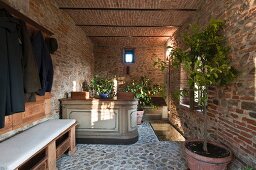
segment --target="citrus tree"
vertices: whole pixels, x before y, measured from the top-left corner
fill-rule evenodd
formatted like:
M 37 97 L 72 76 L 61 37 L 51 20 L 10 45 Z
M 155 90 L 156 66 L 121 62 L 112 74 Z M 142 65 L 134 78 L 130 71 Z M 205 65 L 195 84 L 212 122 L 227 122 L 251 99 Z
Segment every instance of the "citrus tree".
M 200 27 L 196 25 L 191 26 L 189 30 L 184 34 L 183 39 L 184 48 L 173 48 L 170 54 L 170 59 L 171 65 L 175 67 L 179 67 L 182 65 L 187 74 L 188 78 L 188 83 L 192 92 L 193 90 L 192 97 L 190 97 L 190 102 L 194 102 L 194 98 L 196 98 L 199 106 L 202 111 L 204 115 L 204 143 L 203 148 L 206 153 L 207 151 L 207 119 L 208 121 L 207 112 L 208 92 L 209 86 L 220 86 L 225 85 L 231 82 L 237 75 L 237 71 L 231 66 L 231 62 L 228 56 L 229 52 L 229 47 L 227 46 L 226 39 L 223 33 L 224 22 L 220 20 L 211 20 L 209 24 L 204 27 Z M 158 61 L 154 64 L 160 66 L 165 66 L 163 62 Z M 194 92 L 197 92 L 198 96 L 194 96 Z

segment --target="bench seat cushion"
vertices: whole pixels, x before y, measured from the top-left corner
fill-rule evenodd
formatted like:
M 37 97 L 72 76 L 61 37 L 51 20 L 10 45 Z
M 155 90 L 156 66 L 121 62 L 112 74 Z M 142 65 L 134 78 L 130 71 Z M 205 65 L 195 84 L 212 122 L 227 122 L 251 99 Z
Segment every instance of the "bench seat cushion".
M 12 170 L 16 168 L 26 161 L 27 160 L 53 140 L 70 127 L 77 122 L 73 119 L 57 119 L 53 120 L 49 120 L 39 124 L 21 133 L 14 136 L 7 140 L 0 143 L 0 170 Z

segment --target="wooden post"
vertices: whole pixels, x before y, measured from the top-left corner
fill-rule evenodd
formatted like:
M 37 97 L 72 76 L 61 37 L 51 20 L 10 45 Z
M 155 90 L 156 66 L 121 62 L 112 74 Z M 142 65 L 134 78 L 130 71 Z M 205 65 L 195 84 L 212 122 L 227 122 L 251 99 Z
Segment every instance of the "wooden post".
M 76 151 L 77 150 L 76 145 L 76 139 L 75 135 L 76 125 L 75 125 L 73 126 L 72 126 L 69 132 L 70 145 L 69 154 L 69 155 L 73 155 Z
M 47 159 L 48 165 L 48 169 L 51 170 L 57 170 L 56 163 L 56 145 L 55 140 L 53 141 L 47 146 L 47 150 L 48 160 Z

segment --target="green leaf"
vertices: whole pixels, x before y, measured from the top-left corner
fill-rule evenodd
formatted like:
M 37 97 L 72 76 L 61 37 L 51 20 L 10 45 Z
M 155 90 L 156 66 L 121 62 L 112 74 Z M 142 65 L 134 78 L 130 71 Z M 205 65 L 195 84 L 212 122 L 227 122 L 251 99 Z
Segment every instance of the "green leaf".
M 232 67 L 228 54 L 230 49 L 226 43 L 226 39 L 222 32 L 224 26 L 224 22 L 220 20 L 211 20 L 209 24 L 204 27 L 201 27 L 197 25 L 192 25 L 189 31 L 184 34 L 183 38 L 183 42 L 185 45 L 185 49 L 179 48 L 172 49 L 171 60 L 171 64 L 173 68 L 178 68 L 182 65 L 188 76 L 188 82 L 191 86 L 195 84 L 199 86 L 200 91 L 203 93 L 199 99 L 199 103 L 202 105 L 206 105 L 208 99 L 207 96 L 207 87 L 211 86 L 220 85 L 224 85 L 229 83 L 234 80 L 237 75 L 237 71 Z

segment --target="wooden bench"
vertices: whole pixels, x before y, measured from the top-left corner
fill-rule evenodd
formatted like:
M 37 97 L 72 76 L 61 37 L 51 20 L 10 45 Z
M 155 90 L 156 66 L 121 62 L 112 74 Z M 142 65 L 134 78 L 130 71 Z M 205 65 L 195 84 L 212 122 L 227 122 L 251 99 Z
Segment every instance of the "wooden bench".
M 64 153 L 69 151 L 69 155 L 76 151 L 75 136 L 75 132 L 76 120 L 72 119 L 56 119 L 54 120 L 49 120 L 39 124 L 29 129 L 6 140 L 0 143 L 0 170 L 11 170 L 16 169 L 20 170 L 24 169 L 28 170 L 29 169 L 41 169 L 39 170 L 46 169 L 52 170 L 56 169 L 56 160 Z

